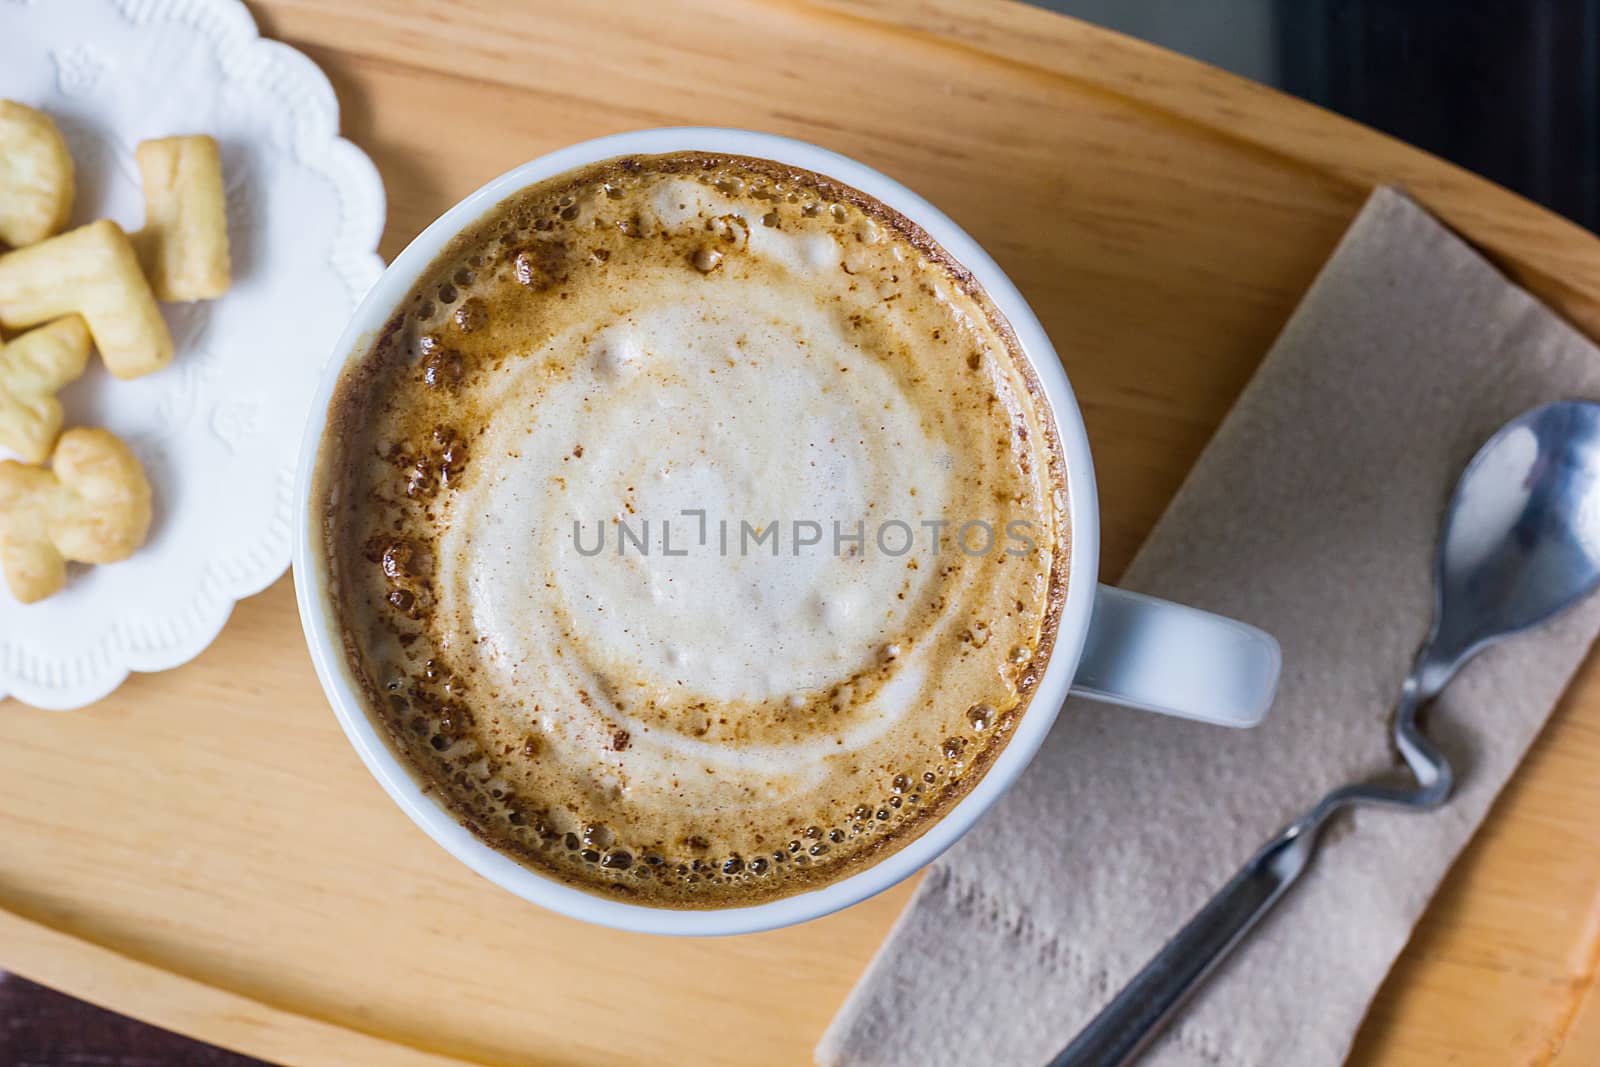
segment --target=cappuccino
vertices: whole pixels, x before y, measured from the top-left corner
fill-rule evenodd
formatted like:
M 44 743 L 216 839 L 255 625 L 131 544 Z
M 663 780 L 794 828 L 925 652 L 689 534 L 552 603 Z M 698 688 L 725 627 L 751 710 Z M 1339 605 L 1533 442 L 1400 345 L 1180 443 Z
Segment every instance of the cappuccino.
M 751 905 L 837 880 L 910 842 L 976 784 L 1010 736 L 1048 659 L 1067 580 L 1066 480 L 1050 412 L 1008 325 L 968 274 L 907 218 L 817 173 L 751 158 L 681 153 L 597 163 L 518 192 L 451 243 L 339 383 L 315 483 L 333 599 L 350 669 L 397 752 L 431 794 L 474 834 L 527 866 L 580 888 L 648 905 L 697 908 Z

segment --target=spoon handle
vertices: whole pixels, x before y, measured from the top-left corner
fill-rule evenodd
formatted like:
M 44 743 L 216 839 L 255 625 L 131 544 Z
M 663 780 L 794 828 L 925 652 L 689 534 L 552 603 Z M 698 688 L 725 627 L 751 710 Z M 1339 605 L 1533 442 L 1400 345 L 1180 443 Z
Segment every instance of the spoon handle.
M 1053 1067 L 1124 1067 L 1142 1054 L 1201 982 L 1303 872 L 1315 848 L 1320 812 L 1293 823 L 1263 847 L 1161 950 L 1048 1066 Z

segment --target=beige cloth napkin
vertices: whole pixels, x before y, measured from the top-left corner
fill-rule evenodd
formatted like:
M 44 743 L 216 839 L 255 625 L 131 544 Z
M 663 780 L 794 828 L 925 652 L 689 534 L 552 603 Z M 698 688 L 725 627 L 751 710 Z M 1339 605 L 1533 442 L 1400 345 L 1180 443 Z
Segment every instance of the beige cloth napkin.
M 933 869 L 816 1050 L 822 1065 L 1043 1065 L 1268 837 L 1331 786 L 1391 767 L 1390 706 L 1431 618 L 1431 564 L 1441 513 L 1463 464 L 1501 423 L 1541 401 L 1600 397 L 1600 351 L 1490 267 L 1477 253 L 1398 192 L 1380 189 L 1369 200 L 1126 574 L 1124 585 L 1250 621 L 1279 637 L 1285 657 L 1280 694 L 1263 727 L 1243 733 L 1071 700 L 1033 765 L 1000 805 Z M 1153 1067 L 1322 1067 L 1342 1062 L 1371 999 L 1443 876 L 1512 772 L 1600 629 L 1600 597 L 1544 627 L 1485 652 L 1459 675 L 1429 715 L 1430 730 L 1457 767 L 1458 791 L 1445 809 L 1425 816 L 1366 809 L 1330 828 L 1314 866 L 1146 1058 Z

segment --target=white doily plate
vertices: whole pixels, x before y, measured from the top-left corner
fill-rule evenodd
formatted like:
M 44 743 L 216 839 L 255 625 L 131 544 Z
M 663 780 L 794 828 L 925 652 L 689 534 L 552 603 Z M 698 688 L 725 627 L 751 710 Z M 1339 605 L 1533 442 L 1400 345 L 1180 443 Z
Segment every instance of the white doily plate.
M 312 62 L 286 45 L 260 38 L 248 11 L 236 0 L 0 0 L 0 95 L 50 112 L 70 144 L 79 180 L 72 225 L 110 216 L 131 232 L 143 225 L 143 200 L 132 152 L 141 139 L 207 132 L 221 145 L 235 284 L 219 301 L 164 306 L 178 349 L 172 366 L 137 381 L 113 381 L 95 357 L 87 374 L 62 393 L 69 425 L 103 425 L 123 437 L 141 459 L 155 490 L 155 518 L 148 543 L 129 561 L 95 568 L 74 566 L 66 590 L 38 604 L 21 606 L 0 585 L 0 694 L 47 709 L 83 707 L 112 691 L 129 672 L 171 669 L 198 655 L 219 633 L 236 601 L 269 586 L 289 565 L 295 453 L 317 377 L 351 312 L 383 268 L 375 250 L 385 217 L 382 182 L 367 156 L 338 135 L 338 105 L 327 80 Z

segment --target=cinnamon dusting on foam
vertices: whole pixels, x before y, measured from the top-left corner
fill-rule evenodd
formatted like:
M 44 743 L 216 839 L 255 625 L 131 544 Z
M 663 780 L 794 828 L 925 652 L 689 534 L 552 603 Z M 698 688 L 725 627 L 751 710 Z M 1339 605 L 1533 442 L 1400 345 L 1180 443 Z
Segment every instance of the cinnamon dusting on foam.
M 1066 583 L 1065 489 L 1059 450 L 1043 398 L 1005 323 L 965 272 L 901 215 L 829 179 L 764 161 L 687 153 L 602 162 L 516 194 L 451 244 L 336 392 L 317 485 L 327 505 L 324 535 L 348 657 L 399 753 L 468 828 L 528 865 L 591 891 L 667 907 L 755 904 L 835 880 L 907 843 L 969 790 L 1005 745 L 1049 655 Z M 577 551 L 572 523 L 674 521 L 674 539 L 694 528 L 684 509 L 750 522 L 936 520 L 1034 523 L 1037 554 L 930 552 L 818 551 L 722 555 L 703 546 L 683 556 L 633 553 Z

